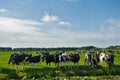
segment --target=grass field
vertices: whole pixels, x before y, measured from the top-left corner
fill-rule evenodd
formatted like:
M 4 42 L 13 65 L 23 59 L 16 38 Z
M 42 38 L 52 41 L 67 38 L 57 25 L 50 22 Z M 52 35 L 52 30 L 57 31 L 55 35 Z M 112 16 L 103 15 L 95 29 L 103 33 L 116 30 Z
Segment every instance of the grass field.
M 47 79 L 62 80 L 66 79 L 69 80 L 82 80 L 80 79 L 85 80 L 102 80 L 100 79 L 105 80 L 103 79 L 108 80 L 106 79 L 112 80 L 110 79 L 115 80 L 120 79 L 120 54 L 115 54 L 115 62 L 114 60 L 115 66 L 111 68 L 107 67 L 104 67 L 102 63 L 100 63 L 100 67 L 97 69 L 89 69 L 88 67 L 84 68 L 84 55 L 86 54 L 82 53 L 80 55 L 79 67 L 77 68 L 69 68 L 65 69 L 63 66 L 60 68 L 59 68 L 53 64 L 50 66 L 48 66 L 44 63 L 46 62 L 40 62 L 39 64 L 35 65 L 33 69 L 31 71 L 31 66 L 30 64 L 26 64 L 24 69 L 23 70 L 21 66 L 18 67 L 18 70 L 15 69 L 17 68 L 12 69 L 12 64 L 8 65 L 8 61 L 11 54 L 15 52 L 0 52 L 0 79 L 24 79 L 22 80 L 31 79 L 38 79 L 42 80 L 46 79 L 49 80 Z M 55 52 L 53 51 L 49 53 L 53 54 Z M 35 53 L 36 52 L 33 52 L 33 56 Z M 66 52 L 69 53 L 71 52 Z

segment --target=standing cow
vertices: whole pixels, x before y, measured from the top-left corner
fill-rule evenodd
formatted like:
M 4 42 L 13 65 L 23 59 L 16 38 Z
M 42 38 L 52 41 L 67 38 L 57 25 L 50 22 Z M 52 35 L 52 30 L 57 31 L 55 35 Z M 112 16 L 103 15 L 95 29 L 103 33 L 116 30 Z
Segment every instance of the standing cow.
M 31 56 L 31 54 L 19 53 L 14 53 L 13 55 L 12 53 L 8 62 L 9 65 L 12 61 L 13 69 L 14 67 L 15 63 L 18 68 L 18 65 L 22 64 L 22 68 L 24 68 L 24 63 L 26 58 L 30 56 Z
M 78 52 L 77 52 L 70 54 L 68 60 L 74 63 L 74 67 L 77 66 L 78 68 L 78 63 L 80 59 L 80 54 L 79 56 Z
M 89 66 L 89 68 L 96 68 L 94 67 L 98 68 L 99 60 L 100 62 L 99 58 L 99 54 L 98 54 L 94 52 L 87 52 L 85 55 L 85 65 L 88 64 Z
M 107 63 L 109 67 L 113 66 L 114 64 L 114 55 L 111 53 L 107 54 L 103 53 L 100 53 L 100 61 L 104 63 L 106 65 Z
M 41 54 L 44 56 L 41 57 L 42 61 L 42 62 L 46 61 L 46 65 L 49 65 L 50 66 L 52 61 L 53 63 L 54 61 L 54 55 L 53 54 L 49 54 L 49 53 L 50 52 L 46 51 Z
M 29 55 L 31 56 L 26 57 L 25 61 L 30 63 L 31 65 L 31 70 L 33 65 L 34 67 L 35 64 L 40 62 L 41 57 L 40 53 L 39 55 L 37 52 L 35 56 Z

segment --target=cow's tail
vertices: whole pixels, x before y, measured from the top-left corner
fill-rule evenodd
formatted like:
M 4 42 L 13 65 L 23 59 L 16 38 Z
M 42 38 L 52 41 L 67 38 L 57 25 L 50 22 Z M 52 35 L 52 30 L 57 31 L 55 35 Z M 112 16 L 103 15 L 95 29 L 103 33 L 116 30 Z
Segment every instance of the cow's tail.
M 10 58 L 9 59 L 8 64 L 10 64 L 13 56 L 15 54 L 11 54 Z

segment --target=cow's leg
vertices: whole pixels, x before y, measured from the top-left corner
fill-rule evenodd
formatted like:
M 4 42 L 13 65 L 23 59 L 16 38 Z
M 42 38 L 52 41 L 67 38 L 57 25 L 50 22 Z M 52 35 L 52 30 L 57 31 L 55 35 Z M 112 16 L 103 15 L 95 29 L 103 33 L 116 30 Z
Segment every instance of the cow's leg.
M 51 66 L 51 62 L 47 63 L 50 65 L 48 66 Z
M 50 65 L 48 64 L 50 63 L 46 62 L 47 67 Z
M 57 68 L 59 63 L 57 61 L 56 63 L 55 61 L 55 65 Z
M 55 66 L 58 66 L 58 64 L 59 63 L 55 62 Z
M 62 67 L 62 62 L 60 60 L 59 65 L 59 69 L 61 65 Z
M 65 64 L 65 70 L 67 67 L 66 62 L 64 60 L 63 67 Z
M 24 69 L 24 63 L 22 63 L 22 69 Z
M 114 62 L 112 60 L 111 65 L 114 66 Z
M 70 68 L 72 68 L 72 61 L 70 61 Z
M 76 63 L 74 61 L 74 68 L 76 68 Z
M 95 68 L 96 65 L 94 59 L 93 59 L 91 63 L 91 68 Z
M 16 63 L 16 68 L 18 71 L 18 65 Z
M 104 63 L 104 67 L 107 67 L 107 62 L 106 61 L 102 62 Z
M 72 61 L 68 61 L 68 68 L 72 68 Z
M 63 66 L 63 62 L 61 62 L 61 66 Z
M 12 64 L 12 69 L 14 69 L 14 64 Z
M 75 67 L 78 68 L 78 62 L 75 62 Z
M 78 68 L 79 66 L 78 67 L 78 62 L 74 62 L 74 66 L 75 64 L 74 68 Z
M 77 62 L 77 65 L 79 69 L 79 62 Z
M 70 61 L 67 62 L 67 67 L 70 68 Z
M 31 71 L 34 67 L 34 63 L 31 63 Z
M 92 62 L 90 60 L 89 65 L 90 70 L 92 67 Z
M 58 66 L 60 69 L 61 62 L 58 62 Z
M 84 68 L 86 68 L 87 60 L 85 58 L 84 63 Z

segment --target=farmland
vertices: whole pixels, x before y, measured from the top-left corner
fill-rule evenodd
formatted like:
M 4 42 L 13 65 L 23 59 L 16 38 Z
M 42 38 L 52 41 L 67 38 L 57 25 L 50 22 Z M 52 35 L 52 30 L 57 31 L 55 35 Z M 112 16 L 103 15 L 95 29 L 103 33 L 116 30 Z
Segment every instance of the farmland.
M 64 66 L 62 66 L 59 68 L 53 63 L 52 62 L 51 66 L 47 66 L 45 62 L 41 62 L 38 64 L 36 64 L 31 70 L 31 65 L 28 63 L 26 63 L 24 68 L 23 70 L 21 66 L 18 66 L 18 69 L 15 68 L 15 66 L 13 70 L 11 63 L 10 65 L 8 65 L 8 61 L 11 54 L 15 52 L 12 51 L 8 51 L 10 52 L 0 52 L 0 79 L 26 79 L 24 80 L 29 79 L 57 79 L 57 80 L 66 78 L 67 79 L 76 80 L 77 78 L 77 80 L 81 79 L 86 80 L 92 80 L 96 79 L 94 80 L 109 79 L 114 79 L 112 80 L 120 79 L 120 61 L 119 63 L 120 59 L 120 54 L 114 53 L 115 57 L 115 62 L 114 60 L 115 66 L 110 68 L 108 67 L 104 67 L 102 63 L 100 63 L 100 65 L 98 69 L 94 68 L 92 69 L 87 68 L 89 67 L 84 68 L 84 56 L 85 56 L 84 52 L 82 52 L 80 53 L 80 57 L 79 66 L 74 68 L 73 64 L 72 63 L 72 68 L 64 68 Z M 33 51 L 32 54 L 35 55 L 36 51 Z M 67 54 L 71 53 L 71 51 L 67 51 Z M 52 51 L 50 53 L 52 54 L 56 51 Z

